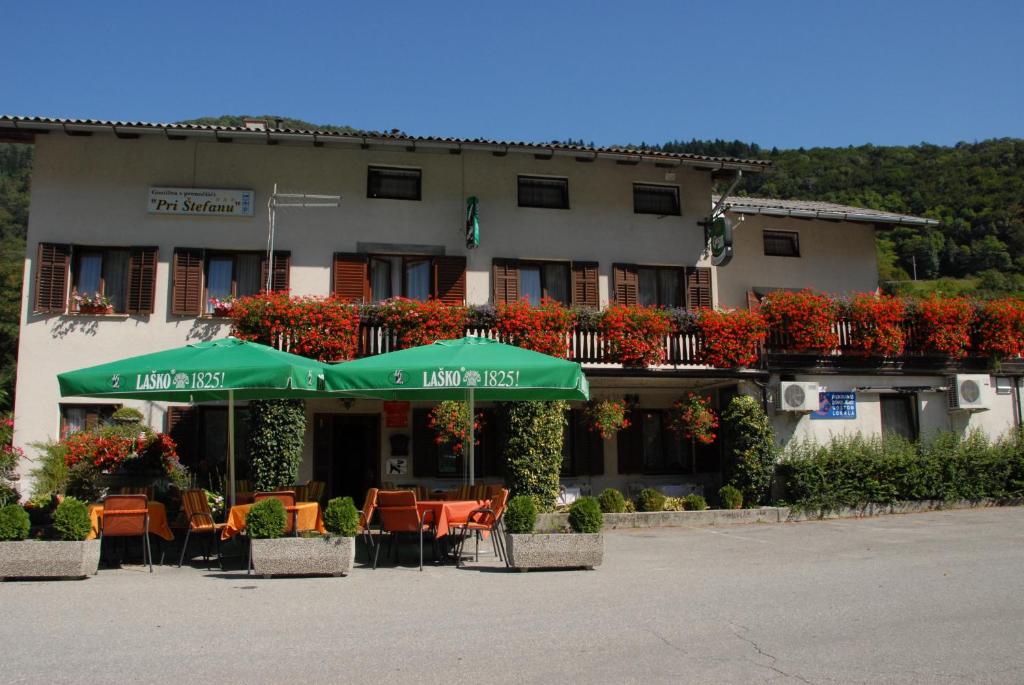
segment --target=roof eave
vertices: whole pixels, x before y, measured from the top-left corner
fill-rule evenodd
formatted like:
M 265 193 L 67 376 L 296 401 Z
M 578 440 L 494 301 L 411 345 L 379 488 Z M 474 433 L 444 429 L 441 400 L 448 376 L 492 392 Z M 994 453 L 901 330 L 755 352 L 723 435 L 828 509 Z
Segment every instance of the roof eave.
M 757 207 L 741 207 L 729 205 L 726 211 L 744 214 L 760 214 L 775 216 L 810 219 L 821 219 L 835 221 L 848 221 L 878 224 L 901 225 L 935 226 L 940 224 L 938 220 L 921 217 L 876 215 L 855 213 L 835 212 L 820 210 L 803 210 L 779 208 Z

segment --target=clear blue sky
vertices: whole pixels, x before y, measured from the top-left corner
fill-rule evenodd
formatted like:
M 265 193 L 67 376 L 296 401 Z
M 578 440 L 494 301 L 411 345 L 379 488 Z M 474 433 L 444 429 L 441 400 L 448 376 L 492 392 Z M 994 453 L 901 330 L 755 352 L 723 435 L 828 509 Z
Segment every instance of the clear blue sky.
M 269 113 L 371 129 L 399 128 L 412 134 L 542 141 L 572 137 L 601 145 L 680 138 L 735 138 L 782 147 L 826 145 L 942 143 L 1024 134 L 1024 1 L 922 0 L 667 2 L 386 2 L 269 2 L 221 3 L 207 2 L 8 2 L 0 13 L 5 60 L 0 113 L 169 122 L 203 115 Z

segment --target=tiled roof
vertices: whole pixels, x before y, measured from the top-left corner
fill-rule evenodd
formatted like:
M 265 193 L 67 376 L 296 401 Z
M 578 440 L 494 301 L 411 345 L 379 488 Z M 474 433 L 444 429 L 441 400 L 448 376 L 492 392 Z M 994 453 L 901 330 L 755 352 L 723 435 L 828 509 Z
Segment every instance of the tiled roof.
M 551 155 L 608 158 L 626 162 L 660 162 L 706 167 L 713 169 L 741 169 L 745 171 L 763 171 L 771 165 L 770 161 L 613 147 L 592 147 L 556 143 L 539 143 L 443 137 L 413 136 L 398 132 L 391 133 L 367 132 L 346 133 L 331 131 L 272 128 L 261 130 L 246 127 L 53 118 L 0 115 L 0 133 L 13 130 L 27 132 L 62 130 L 73 134 L 104 131 L 127 137 L 147 133 L 258 141 L 280 142 L 305 140 L 316 143 L 333 143 L 399 145 L 414 148 L 482 149 L 498 152 L 522 152 Z
M 814 218 L 875 223 L 914 225 L 936 225 L 940 222 L 934 219 L 900 214 L 896 213 L 819 201 L 803 200 L 785 200 L 772 198 L 746 197 L 727 197 L 725 207 L 730 211 L 743 214 L 764 214 L 776 216 L 788 216 L 800 218 Z M 714 197 L 712 202 L 717 203 L 719 197 Z

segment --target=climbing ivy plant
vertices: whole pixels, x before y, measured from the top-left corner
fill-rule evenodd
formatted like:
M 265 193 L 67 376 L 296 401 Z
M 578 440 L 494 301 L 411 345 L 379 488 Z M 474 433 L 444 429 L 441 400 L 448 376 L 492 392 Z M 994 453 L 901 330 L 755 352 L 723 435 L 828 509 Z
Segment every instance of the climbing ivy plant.
M 537 401 L 506 403 L 500 407 L 505 437 L 504 446 L 504 455 L 506 463 L 506 480 L 512 495 L 526 495 L 534 498 L 541 509 L 548 510 L 554 507 L 559 491 L 559 478 L 562 465 L 564 428 L 566 424 L 567 403 L 560 401 L 543 402 Z
M 251 402 L 249 406 L 250 431 L 248 441 L 250 456 L 250 474 L 257 490 L 270 491 L 286 488 L 296 482 L 301 459 L 306 428 L 306 418 L 303 400 L 261 400 Z

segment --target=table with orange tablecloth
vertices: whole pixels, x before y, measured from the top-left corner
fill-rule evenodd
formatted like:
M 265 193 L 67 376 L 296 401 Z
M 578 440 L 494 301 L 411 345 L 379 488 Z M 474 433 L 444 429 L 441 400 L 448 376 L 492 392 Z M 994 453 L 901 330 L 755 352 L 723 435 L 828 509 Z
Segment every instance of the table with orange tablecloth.
M 149 532 L 154 534 L 168 541 L 174 541 L 174 536 L 168 524 L 166 506 L 159 502 L 149 501 L 148 505 L 149 519 Z M 89 511 L 92 527 L 87 539 L 95 539 L 99 534 L 104 509 L 103 504 L 94 504 L 89 506 Z
M 428 517 L 426 522 L 436 526 L 436 537 L 440 538 L 447 535 L 450 526 L 466 523 L 469 515 L 474 510 L 486 506 L 488 501 L 480 500 L 425 500 L 417 502 L 417 508 L 421 518 L 426 510 L 433 511 L 432 518 Z
M 309 530 L 315 530 L 321 533 L 326 533 L 323 521 L 321 508 L 317 502 L 297 502 L 294 510 L 297 514 L 298 531 Z M 227 523 L 222 532 L 221 540 L 227 540 L 245 529 L 246 516 L 252 504 L 234 505 L 229 511 Z M 288 517 L 292 517 L 292 511 L 290 507 L 286 507 Z

